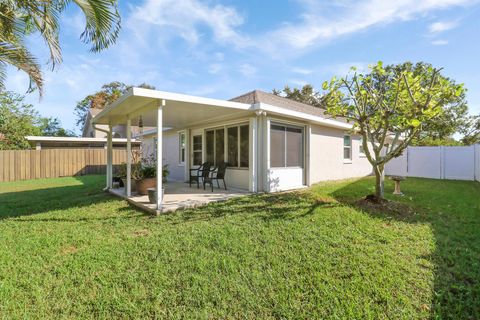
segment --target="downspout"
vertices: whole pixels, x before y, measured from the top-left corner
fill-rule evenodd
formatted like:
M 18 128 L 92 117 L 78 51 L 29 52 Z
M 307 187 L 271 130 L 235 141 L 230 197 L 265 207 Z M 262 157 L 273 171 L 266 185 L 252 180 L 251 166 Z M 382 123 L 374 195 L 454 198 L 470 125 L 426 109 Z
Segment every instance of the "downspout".
M 110 134 L 109 130 L 107 130 L 97 127 L 93 120 L 91 122 L 93 128 L 96 130 L 103 132 L 107 134 L 107 142 L 108 140 L 108 135 L 110 135 Z M 104 191 L 108 191 L 109 189 L 109 184 L 108 179 L 111 179 L 111 177 L 108 177 L 108 163 L 107 166 L 106 170 L 107 180 L 105 188 L 101 189 Z M 107 144 L 107 160 L 108 158 L 108 151 L 109 153 L 108 146 L 108 141 Z

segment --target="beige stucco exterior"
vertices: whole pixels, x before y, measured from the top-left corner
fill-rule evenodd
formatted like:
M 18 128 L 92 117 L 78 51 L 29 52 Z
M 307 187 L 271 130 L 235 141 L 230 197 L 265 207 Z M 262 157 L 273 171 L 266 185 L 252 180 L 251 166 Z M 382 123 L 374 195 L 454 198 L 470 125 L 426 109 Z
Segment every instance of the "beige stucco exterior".
M 352 154 L 351 161 L 345 161 L 343 158 L 343 143 L 344 135 L 349 133 L 343 130 L 313 125 L 311 126 L 310 147 L 310 184 L 327 180 L 334 180 L 366 176 L 372 174 L 372 167 L 368 160 L 365 156 L 360 154 L 360 136 L 351 134 L 352 148 Z

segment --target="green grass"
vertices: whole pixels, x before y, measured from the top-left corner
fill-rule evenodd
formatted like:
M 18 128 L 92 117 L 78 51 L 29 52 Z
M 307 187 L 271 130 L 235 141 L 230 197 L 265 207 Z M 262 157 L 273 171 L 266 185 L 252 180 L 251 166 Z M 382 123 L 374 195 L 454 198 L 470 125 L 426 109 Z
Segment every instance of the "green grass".
M 373 191 L 373 179 L 323 183 L 301 192 L 244 197 L 198 209 L 151 217 L 100 191 L 105 180 L 101 176 L 0 183 L 0 318 L 242 318 L 293 318 L 398 319 L 435 318 L 480 319 L 480 183 L 409 178 L 401 184 L 406 197 L 393 197 L 391 181 L 387 181 L 386 192 L 388 197 L 404 203 L 391 212 L 361 210 L 356 200 Z

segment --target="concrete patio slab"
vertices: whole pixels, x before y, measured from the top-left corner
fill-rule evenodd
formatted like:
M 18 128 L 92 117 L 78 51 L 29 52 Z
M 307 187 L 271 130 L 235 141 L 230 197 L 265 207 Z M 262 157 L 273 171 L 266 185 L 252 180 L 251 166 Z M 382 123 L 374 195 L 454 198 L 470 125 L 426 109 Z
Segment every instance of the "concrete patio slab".
M 147 195 L 137 195 L 133 194 L 130 198 L 126 197 L 124 188 L 110 189 L 109 192 L 115 195 L 125 199 L 130 203 L 147 212 L 156 214 L 161 213 L 172 212 L 181 209 L 193 208 L 206 205 L 213 202 L 225 201 L 232 198 L 251 194 L 245 190 L 233 189 L 223 190 L 225 189 L 214 188 L 213 193 L 208 187 L 205 191 L 202 187 L 198 188 L 194 185 L 190 188 L 188 183 L 180 182 L 168 182 L 165 188 L 165 192 L 163 202 L 163 206 L 161 210 L 156 210 L 156 205 L 150 203 Z

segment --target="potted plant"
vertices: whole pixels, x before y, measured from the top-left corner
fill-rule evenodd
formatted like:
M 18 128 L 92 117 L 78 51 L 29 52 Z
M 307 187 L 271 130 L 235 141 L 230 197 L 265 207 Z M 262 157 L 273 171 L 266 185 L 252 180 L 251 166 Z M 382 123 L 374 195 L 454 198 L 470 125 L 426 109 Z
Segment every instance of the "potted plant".
M 168 165 L 163 165 L 162 172 L 162 189 L 161 198 L 163 199 L 164 194 L 165 190 L 165 186 L 169 174 Z M 156 203 L 157 192 L 156 191 L 156 184 L 155 182 L 155 187 L 152 187 L 147 189 L 149 200 L 150 203 Z
M 117 177 L 121 180 L 123 187 L 125 187 L 126 189 L 127 183 L 126 179 L 127 175 L 127 167 L 126 163 L 121 163 L 118 168 L 117 171 L 116 177 Z M 138 176 L 138 170 L 136 164 L 132 163 L 131 170 L 132 170 L 131 174 L 132 178 L 131 183 L 131 191 L 134 192 L 136 191 L 136 181 L 133 177 Z

